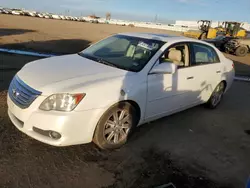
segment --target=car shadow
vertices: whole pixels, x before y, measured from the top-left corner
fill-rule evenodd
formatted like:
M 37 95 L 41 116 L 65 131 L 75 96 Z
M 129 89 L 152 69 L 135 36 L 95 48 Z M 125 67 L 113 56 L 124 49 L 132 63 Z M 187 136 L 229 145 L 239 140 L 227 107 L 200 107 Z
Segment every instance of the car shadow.
M 19 35 L 30 32 L 35 32 L 34 30 L 22 29 L 16 29 L 4 28 L 0 28 L 0 37 L 14 35 Z
M 250 76 L 250 57 L 249 53 L 248 55 L 244 57 L 240 57 L 229 54 L 225 54 L 225 56 L 233 61 L 235 66 L 235 74 L 238 76 Z
M 78 39 L 62 39 L 58 40 L 40 41 L 32 41 L 20 43 L 4 44 L 0 45 L 0 48 L 4 48 L 18 50 L 24 50 L 38 52 L 43 53 L 62 54 L 70 54 L 79 52 L 86 48 L 90 45 L 90 41 L 86 40 Z
M 234 62 L 235 70 L 235 75 L 238 76 L 245 76 L 250 77 L 250 65 L 244 64 L 238 61 L 232 61 Z
M 71 54 L 79 52 L 86 48 L 90 45 L 90 42 L 86 40 L 78 39 L 67 39 L 63 40 L 40 41 L 34 41 L 22 43 L 8 44 L 4 45 L 0 45 L 0 48 L 5 48 L 19 50 L 24 50 L 38 52 L 57 54 L 59 55 L 64 54 Z M 0 92 L 6 90 L 8 87 L 11 80 L 16 73 L 17 72 L 26 64 L 32 61 L 34 61 L 42 58 L 38 57 L 23 55 L 12 54 L 6 53 L 0 53 Z

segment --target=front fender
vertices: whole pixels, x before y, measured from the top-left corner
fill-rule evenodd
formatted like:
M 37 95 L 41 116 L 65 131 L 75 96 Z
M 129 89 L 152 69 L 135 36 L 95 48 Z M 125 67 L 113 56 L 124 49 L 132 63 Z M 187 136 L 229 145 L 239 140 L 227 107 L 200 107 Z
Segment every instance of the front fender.
M 141 115 L 143 116 L 145 111 L 146 105 L 147 89 L 147 85 L 146 78 L 144 79 L 139 76 L 127 76 L 119 78 L 93 84 L 81 89 L 86 93 L 85 97 L 75 109 L 77 111 L 81 111 L 93 109 L 103 108 L 107 109 L 111 106 L 121 101 L 127 100 L 131 100 L 137 103 L 141 110 Z

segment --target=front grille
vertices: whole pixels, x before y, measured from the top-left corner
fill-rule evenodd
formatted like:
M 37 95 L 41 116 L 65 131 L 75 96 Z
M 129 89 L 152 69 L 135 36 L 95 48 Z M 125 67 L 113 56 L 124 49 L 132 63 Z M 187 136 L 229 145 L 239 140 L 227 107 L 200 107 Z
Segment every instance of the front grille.
M 15 76 L 11 82 L 8 92 L 11 99 L 16 105 L 23 109 L 28 108 L 37 97 L 37 96 L 41 95 L 41 92 L 36 90 L 32 88 L 26 84 L 17 76 Z

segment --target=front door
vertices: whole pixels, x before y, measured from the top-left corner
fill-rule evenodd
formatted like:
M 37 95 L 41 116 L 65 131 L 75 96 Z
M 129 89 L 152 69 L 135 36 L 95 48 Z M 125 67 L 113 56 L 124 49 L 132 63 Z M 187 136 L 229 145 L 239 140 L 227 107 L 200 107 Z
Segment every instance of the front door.
M 147 101 L 146 114 L 145 118 L 149 121 L 150 120 L 159 118 L 164 116 L 178 111 L 193 103 L 196 100 L 200 93 L 197 90 L 197 81 L 195 77 L 195 71 L 193 71 L 191 67 L 189 67 L 190 56 L 188 44 L 177 44 L 179 45 L 174 45 L 167 49 L 166 51 L 156 64 L 160 63 L 168 62 L 175 63 L 178 67 L 177 71 L 173 74 L 148 74 L 148 94 Z M 162 59 L 167 59 L 165 60 L 162 62 Z

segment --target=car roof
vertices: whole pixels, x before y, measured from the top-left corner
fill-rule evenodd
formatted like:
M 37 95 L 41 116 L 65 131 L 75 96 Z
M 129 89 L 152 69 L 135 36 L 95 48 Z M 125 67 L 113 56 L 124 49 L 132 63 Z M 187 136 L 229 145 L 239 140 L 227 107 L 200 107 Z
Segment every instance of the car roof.
M 216 49 L 214 46 L 205 41 L 200 40 L 186 37 L 182 36 L 169 35 L 165 34 L 149 33 L 119 33 L 119 35 L 122 35 L 136 37 L 148 39 L 161 41 L 166 42 L 174 42 L 172 43 L 179 42 L 193 42 L 205 44 L 210 46 Z
M 179 40 L 194 41 L 191 39 L 186 37 L 180 36 L 171 35 L 158 33 L 119 33 L 119 35 L 123 35 L 128 36 L 136 37 L 148 39 L 157 40 L 167 42 L 172 41 Z

